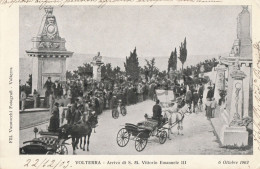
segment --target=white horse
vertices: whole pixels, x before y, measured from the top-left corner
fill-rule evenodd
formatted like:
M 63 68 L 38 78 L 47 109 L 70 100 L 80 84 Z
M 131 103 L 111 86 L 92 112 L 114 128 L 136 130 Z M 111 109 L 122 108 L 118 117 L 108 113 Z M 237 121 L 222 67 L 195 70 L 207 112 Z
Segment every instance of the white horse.
M 189 113 L 189 114 L 193 113 L 191 112 L 191 108 L 189 104 L 185 104 L 182 108 L 178 109 L 175 107 L 170 108 L 170 107 L 164 110 L 165 114 L 163 115 L 168 118 L 169 128 L 169 134 L 167 135 L 170 135 L 171 129 L 173 127 L 177 124 L 178 124 L 178 128 L 177 126 L 178 131 L 178 135 L 183 135 L 182 131 L 183 129 L 183 122 L 182 124 L 185 114 Z

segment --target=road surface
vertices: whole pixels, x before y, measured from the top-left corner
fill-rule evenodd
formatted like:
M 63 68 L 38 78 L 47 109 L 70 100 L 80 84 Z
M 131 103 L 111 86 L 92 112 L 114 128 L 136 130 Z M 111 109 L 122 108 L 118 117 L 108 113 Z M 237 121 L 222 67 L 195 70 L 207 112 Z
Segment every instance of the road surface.
M 80 149 L 76 150 L 78 155 L 156 155 L 199 155 L 238 154 L 245 154 L 252 153 L 252 150 L 247 150 L 245 151 L 220 148 L 219 144 L 215 135 L 210 121 L 206 119 L 205 112 L 202 112 L 185 116 L 183 123 L 184 129 L 183 131 L 184 135 L 177 135 L 177 127 L 173 128 L 172 140 L 167 140 L 164 144 L 160 144 L 157 137 L 150 137 L 146 147 L 142 152 L 138 152 L 135 150 L 134 141 L 131 139 L 126 147 L 120 147 L 117 145 L 116 138 L 118 131 L 123 127 L 125 123 L 131 123 L 135 124 L 144 120 L 144 114 L 152 115 L 152 107 L 155 103 L 150 100 L 138 104 L 129 106 L 127 108 L 127 115 L 125 116 L 120 115 L 118 119 L 113 119 L 111 115 L 111 110 L 104 111 L 99 117 L 99 125 L 96 129 L 96 133 L 92 133 L 90 140 L 90 151 L 83 151 Z M 23 141 L 29 140 L 34 138 L 33 127 L 21 130 L 20 131 L 20 147 Z M 46 130 L 48 123 L 37 126 L 39 129 Z M 72 148 L 69 144 L 69 154 L 72 154 Z M 71 139 L 66 142 L 71 144 Z

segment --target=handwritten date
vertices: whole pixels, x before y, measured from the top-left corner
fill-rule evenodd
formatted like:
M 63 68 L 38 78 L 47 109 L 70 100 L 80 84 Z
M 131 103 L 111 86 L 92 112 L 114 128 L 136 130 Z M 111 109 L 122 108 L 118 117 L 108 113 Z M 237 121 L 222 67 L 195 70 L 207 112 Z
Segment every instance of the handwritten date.
M 25 168 L 34 168 L 38 169 L 43 168 L 58 169 L 63 168 L 61 169 L 66 169 L 67 167 L 71 167 L 70 165 L 70 161 L 60 160 L 56 160 L 46 159 L 42 160 L 38 159 L 33 160 L 31 159 L 27 159 L 24 165 Z

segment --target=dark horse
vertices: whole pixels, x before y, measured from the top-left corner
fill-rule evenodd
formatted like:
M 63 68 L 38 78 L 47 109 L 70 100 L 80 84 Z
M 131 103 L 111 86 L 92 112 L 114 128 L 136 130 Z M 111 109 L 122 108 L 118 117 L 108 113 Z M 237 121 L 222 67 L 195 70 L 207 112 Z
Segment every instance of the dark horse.
M 86 138 L 86 136 L 88 136 L 87 145 L 87 151 L 89 151 L 89 140 L 92 132 L 92 128 L 93 128 L 96 126 L 97 122 L 97 116 L 93 115 L 90 115 L 87 120 L 84 117 L 81 122 L 76 124 L 70 125 L 72 124 L 66 124 L 62 126 L 59 128 L 60 136 L 60 137 L 64 138 L 68 138 L 69 134 L 71 136 L 72 140 L 73 154 L 76 154 L 76 146 L 78 145 L 79 141 L 82 137 L 85 137 L 84 141 L 84 145 L 83 150 L 85 150 Z

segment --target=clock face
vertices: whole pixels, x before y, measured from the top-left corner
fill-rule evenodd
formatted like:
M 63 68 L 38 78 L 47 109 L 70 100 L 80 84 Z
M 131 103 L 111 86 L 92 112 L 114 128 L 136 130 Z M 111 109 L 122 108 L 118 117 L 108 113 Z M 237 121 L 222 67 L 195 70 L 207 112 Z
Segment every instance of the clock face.
M 47 28 L 48 33 L 53 34 L 55 31 L 55 26 L 51 24 L 51 26 L 50 24 Z
M 55 35 L 57 31 L 57 29 L 56 25 L 52 24 L 50 24 L 46 26 L 47 37 L 48 36 L 51 38 L 53 38 Z

